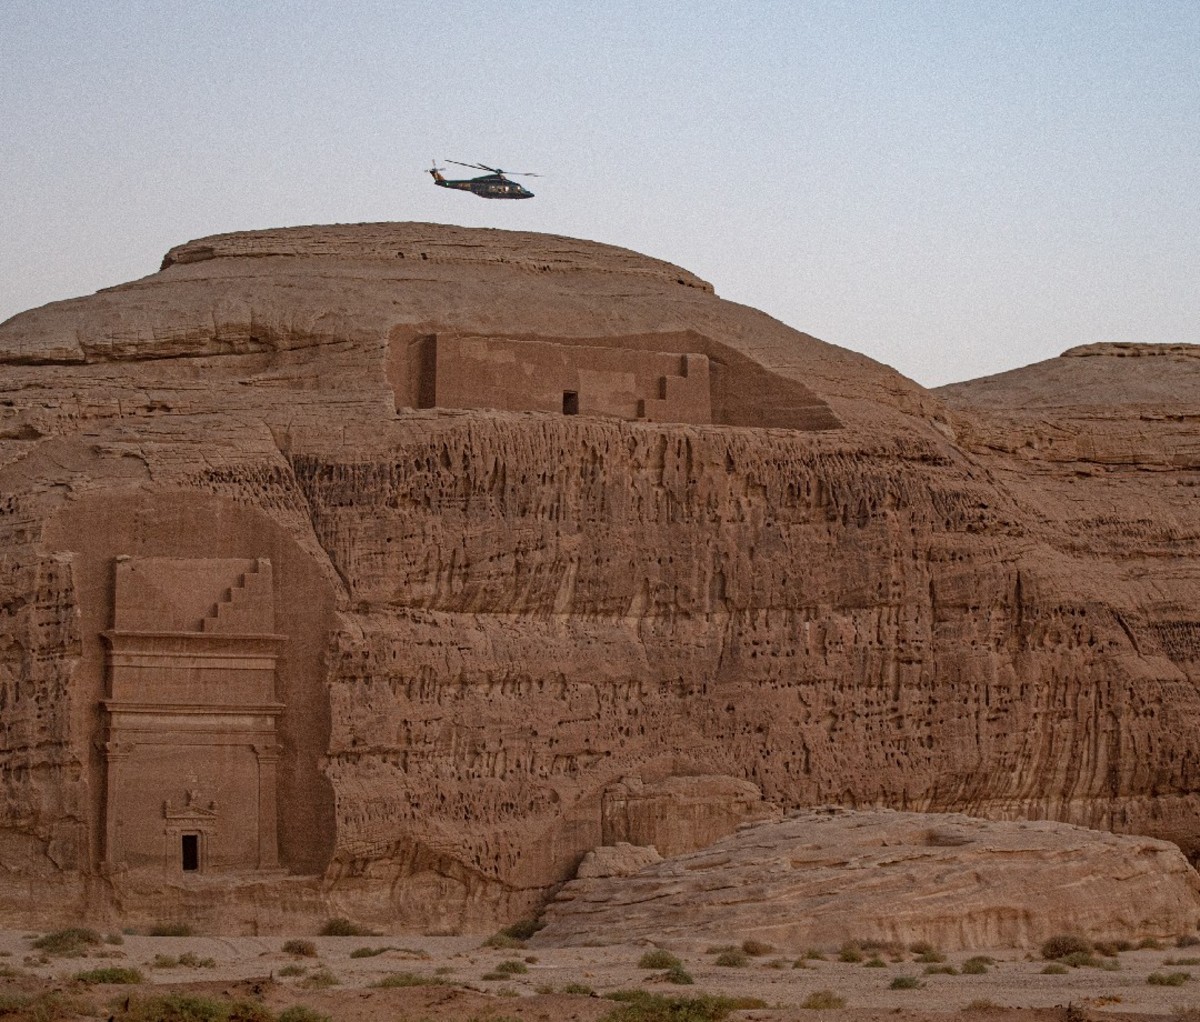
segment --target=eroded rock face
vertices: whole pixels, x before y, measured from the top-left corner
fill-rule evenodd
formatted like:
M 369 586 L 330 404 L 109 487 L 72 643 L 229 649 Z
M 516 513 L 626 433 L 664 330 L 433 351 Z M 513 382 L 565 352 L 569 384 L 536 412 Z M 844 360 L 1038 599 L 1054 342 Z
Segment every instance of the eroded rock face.
M 1162 938 L 1192 932 L 1200 921 L 1200 878 L 1174 844 L 1146 838 L 1119 836 L 1051 822 L 994 822 L 962 816 L 874 811 L 800 811 L 785 821 L 752 826 L 703 850 L 648 865 L 631 875 L 581 877 L 566 885 L 547 909 L 535 943 L 551 947 L 642 940 L 688 950 L 753 939 L 796 954 L 810 947 L 834 947 L 853 939 L 911 943 L 923 940 L 943 949 L 1036 946 L 1057 933 L 1084 933 L 1096 939 Z
M 1061 819 L 1199 845 L 1196 526 L 1190 376 L 1134 408 L 1114 402 L 1091 449 L 1083 425 L 1046 427 L 1046 414 L 982 405 L 986 382 L 935 397 L 884 367 L 722 300 L 686 271 L 615 248 L 547 236 L 388 224 L 256 232 L 203 239 L 171 251 L 160 273 L 92 296 L 35 309 L 0 325 L 0 877 L 0 906 L 10 919 L 110 912 L 132 921 L 197 908 L 189 887 L 226 876 L 228 895 L 202 926 L 277 926 L 264 898 L 275 875 L 290 917 L 348 915 L 377 928 L 484 931 L 533 911 L 593 847 L 619 840 L 707 843 L 763 810 L 832 802 Z M 216 585 L 211 607 L 152 600 L 137 629 L 120 629 L 119 558 L 172 568 L 181 592 Z M 267 606 L 219 611 L 257 591 L 227 565 L 270 565 L 273 641 L 254 638 Z M 114 668 L 145 671 L 181 701 L 113 696 Z M 267 646 L 275 658 L 275 698 L 239 704 Z M 148 781 L 130 804 L 103 795 L 126 763 Z M 1114 395 L 1132 359 L 1072 359 L 1071 366 L 1107 364 Z M 154 772 L 136 765 L 153 743 L 182 750 Z M 242 778 L 237 799 L 219 794 L 212 775 Z M 185 648 L 220 653 L 192 674 Z M 132 827 L 139 858 L 110 854 Z M 717 801 L 692 797 L 712 778 L 724 778 Z M 272 784 L 278 861 L 267 854 Z M 1119 442 L 1123 460 L 1094 451 Z

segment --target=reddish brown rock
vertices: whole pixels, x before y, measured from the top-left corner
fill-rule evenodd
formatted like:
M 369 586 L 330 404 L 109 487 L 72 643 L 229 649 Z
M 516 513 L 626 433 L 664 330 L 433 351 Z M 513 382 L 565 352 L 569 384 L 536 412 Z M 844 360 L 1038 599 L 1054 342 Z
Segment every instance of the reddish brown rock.
M 985 380 L 934 396 L 885 367 L 725 301 L 687 271 L 615 248 L 542 235 L 390 224 L 265 231 L 205 239 L 171 250 L 160 273 L 95 295 L 30 311 L 0 326 L 0 913 L 12 920 L 85 914 L 139 921 L 187 911 L 202 926 L 253 929 L 344 914 L 379 928 L 482 931 L 531 912 L 595 846 L 618 840 L 706 843 L 761 812 L 829 802 L 1058 819 L 1200 845 L 1197 668 L 1194 376 L 1180 376 L 1172 358 L 1072 358 L 1041 390 L 1082 393 L 1070 373 L 1095 371 L 1097 402 L 1070 414 L 1031 409 Z M 1143 386 L 1137 405 L 1120 402 L 1124 374 L 1153 364 L 1176 384 Z M 117 584 L 122 562 L 152 568 L 143 593 Z M 741 786 L 706 802 L 693 791 L 722 776 Z M 255 564 L 270 572 L 270 593 L 245 577 Z M 273 657 L 274 694 L 259 685 Z
M 605 845 L 594 849 L 586 854 L 580 864 L 576 873 L 576 878 L 597 878 L 629 876 L 650 865 L 662 861 L 661 857 L 653 846 L 631 844 L 627 842 L 619 842 L 614 845 Z
M 753 940 L 796 955 L 810 947 L 836 947 L 849 940 L 931 944 L 942 949 L 1035 947 L 1056 934 L 1081 933 L 1098 940 L 1133 940 L 1191 934 L 1200 922 L 1200 877 L 1173 844 L 1145 838 L 1119 836 L 1046 821 L 1022 823 L 986 821 L 958 815 L 816 810 L 797 813 L 785 821 L 749 827 L 703 850 L 647 865 L 634 874 L 579 878 L 566 885 L 547 909 L 535 943 L 547 946 L 583 946 L 644 940 L 682 951 Z

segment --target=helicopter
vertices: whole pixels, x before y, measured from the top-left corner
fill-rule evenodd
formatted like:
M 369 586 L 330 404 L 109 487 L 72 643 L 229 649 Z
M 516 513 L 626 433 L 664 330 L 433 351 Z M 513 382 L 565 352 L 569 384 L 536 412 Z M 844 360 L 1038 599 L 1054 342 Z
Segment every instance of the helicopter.
M 531 198 L 534 194 L 518 183 L 509 180 L 506 174 L 511 173 L 515 176 L 542 176 L 531 172 L 506 172 L 499 169 L 479 164 L 468 164 L 447 159 L 447 163 L 489 172 L 482 176 L 468 179 L 448 180 L 442 176 L 442 168 L 437 167 L 435 160 L 429 172 L 438 186 L 468 191 L 482 198 L 497 199 L 520 199 Z

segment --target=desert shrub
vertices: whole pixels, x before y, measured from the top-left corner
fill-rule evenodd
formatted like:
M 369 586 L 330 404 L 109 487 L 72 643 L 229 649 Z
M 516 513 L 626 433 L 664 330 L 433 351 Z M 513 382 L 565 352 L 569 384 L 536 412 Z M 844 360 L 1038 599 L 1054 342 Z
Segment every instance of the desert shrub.
M 642 969 L 666 969 L 681 966 L 681 960 L 663 948 L 645 952 L 638 961 L 638 967 Z
M 879 968 L 887 968 L 887 963 L 883 961 L 877 954 L 863 963 L 864 967 Z
M 362 927 L 343 917 L 335 917 L 326 921 L 319 934 L 323 936 L 349 936 L 353 937 L 374 936 L 373 932 L 366 928 Z
M 304 975 L 307 971 L 307 967 L 302 965 L 293 963 L 285 966 L 278 970 L 278 975 L 282 977 L 290 977 Z
M 663 974 L 663 979 L 667 982 L 679 985 L 694 985 L 694 978 L 683 967 L 681 963 L 668 969 Z
M 282 952 L 301 957 L 317 957 L 317 949 L 315 943 L 309 939 L 288 939 L 282 946 Z
M 930 964 L 925 967 L 924 972 L 925 975 L 949 975 L 954 976 L 959 974 L 957 969 L 952 965 L 943 963 L 941 964 Z
M 1073 968 L 1086 967 L 1099 967 L 1102 961 L 1089 952 L 1081 951 L 1076 951 L 1062 956 L 1058 960 L 1064 964 Z
M 176 968 L 180 965 L 178 958 L 162 954 L 156 954 L 150 965 L 152 968 L 169 969 Z
M 1195 966 L 1200 965 L 1200 957 L 1180 957 L 1176 958 L 1167 958 L 1164 962 L 1165 965 L 1172 966 Z
M 435 968 L 434 973 L 437 976 L 442 976 L 451 974 L 456 970 L 451 966 L 440 966 Z
M 746 939 L 741 945 L 741 950 L 750 956 L 755 957 L 764 956 L 771 953 L 776 949 L 773 946 L 757 940 L 751 939 Z
M 848 941 L 842 945 L 838 953 L 838 960 L 842 962 L 851 963 L 860 963 L 864 961 L 865 955 L 861 945 L 858 941 Z
M 988 998 L 981 998 L 973 1000 L 963 1007 L 962 1011 L 989 1011 L 1001 1009 L 1000 1005 Z
M 967 975 L 977 975 L 986 974 L 989 970 L 989 966 L 994 964 L 994 960 L 986 956 L 975 956 L 968 959 L 962 964 L 961 969 L 962 974 Z
M 371 932 L 355 924 L 342 915 L 338 915 L 333 918 L 325 920 L 325 925 L 320 927 L 319 936 L 326 937 L 369 937 L 374 936 Z
M 523 949 L 525 946 L 525 942 L 501 932 L 499 932 L 487 938 L 483 943 L 483 947 L 498 949 Z
M 388 975 L 372 983 L 371 987 L 382 988 L 409 987 L 432 985 L 440 986 L 446 984 L 445 980 L 438 977 L 425 976 L 408 972 L 397 972 Z
M 124 936 L 119 933 L 113 932 L 108 934 L 104 938 L 104 943 L 111 945 L 124 945 Z
M 97 1013 L 95 1008 L 87 1003 L 58 991 L 50 990 L 34 995 L 17 995 L 20 1000 L 20 1006 L 10 1013 L 15 1022 L 57 1022 L 62 1019 L 73 1018 L 80 1016 L 93 1016 Z
M 812 1010 L 820 1010 L 839 1009 L 845 1007 L 846 999 L 830 990 L 825 989 L 811 992 L 800 1007 Z
M 73 978 L 77 982 L 87 985 L 136 984 L 143 982 L 143 975 L 137 969 L 110 966 L 77 973 Z
M 1041 945 L 1041 954 L 1044 959 L 1061 959 L 1068 955 L 1081 952 L 1086 954 L 1092 952 L 1093 946 L 1091 942 L 1082 936 L 1073 934 L 1062 934 L 1051 937 Z
M 299 985 L 307 989 L 323 989 L 341 984 L 339 978 L 327 968 L 323 967 L 304 977 Z
M 528 969 L 525 963 L 518 960 L 512 959 L 501 962 L 495 966 L 495 971 L 504 975 L 515 975 L 528 973 Z
M 281 1012 L 276 1022 L 332 1022 L 331 1018 L 304 1005 L 294 1005 Z
M 795 960 L 792 964 L 792 969 L 812 969 L 808 959 L 802 957 Z
M 595 995 L 593 988 L 585 984 L 575 982 L 571 982 L 563 985 L 560 989 L 560 993 L 587 996 Z
M 915 961 L 924 964 L 935 964 L 945 962 L 946 956 L 935 948 L 924 945 L 927 949 L 916 953 Z
M 65 957 L 81 956 L 87 948 L 101 943 L 100 935 L 94 930 L 86 928 L 72 927 L 47 934 L 33 941 L 31 946 L 50 955 Z
M 183 994 L 166 995 L 126 1001 L 125 1007 L 112 1016 L 116 1022 L 274 1022 L 274 1016 L 262 1005 L 247 1001 L 230 1001 Z
M 810 948 L 805 951 L 801 957 L 806 960 L 818 960 L 823 961 L 827 958 L 821 950 L 814 948 Z
M 1160 973 L 1156 972 L 1151 974 L 1147 977 L 1147 983 L 1152 985 L 1163 986 L 1180 986 L 1190 980 L 1190 973 L 1182 972 Z
M 149 931 L 149 935 L 155 937 L 188 937 L 194 935 L 194 930 L 189 924 L 178 922 L 169 922 L 154 925 Z
M 1051 962 L 1044 967 L 1041 971 L 1042 974 L 1053 975 L 1061 975 L 1066 974 L 1070 971 L 1068 967 L 1058 962 Z
M 875 954 L 902 955 L 906 952 L 905 946 L 897 941 L 866 939 L 859 942 L 864 951 Z
M 514 939 L 524 941 L 530 938 L 545 926 L 543 922 L 533 919 L 525 919 L 514 923 L 507 927 L 502 928 L 499 932 Z
M 14 978 L 24 974 L 23 972 L 6 964 L 0 965 L 0 978 Z
M 619 1002 L 620 1006 L 604 1017 L 602 1022 L 721 1022 L 733 1011 L 765 1007 L 765 1002 L 755 998 L 737 998 L 709 995 L 690 997 L 664 996 L 637 990 L 615 992 L 607 995 L 609 999 Z
M 503 981 L 509 978 L 507 974 L 492 970 L 484 973 L 480 977 L 482 981 L 491 982 Z
M 764 967 L 774 969 L 780 970 L 788 968 L 791 964 L 787 959 L 781 958 L 776 958 L 768 962 L 764 963 Z
M 0 992 L 0 1017 L 16 1014 L 22 1011 L 33 999 L 31 995 L 8 992 Z
M 190 951 L 184 953 L 179 956 L 178 961 L 180 966 L 191 968 L 215 968 L 216 964 L 215 959 L 211 957 L 200 957 L 195 953 Z
M 910 944 L 908 950 L 915 955 L 927 954 L 936 950 L 932 943 L 925 941 L 918 941 Z
M 353 959 L 359 959 L 377 956 L 391 949 L 387 947 L 370 948 L 372 947 L 361 947 L 351 951 L 349 957 Z
M 889 989 L 898 990 L 908 990 L 921 988 L 924 984 L 915 976 L 904 976 L 895 976 L 889 985 Z
M 1137 943 L 1136 949 L 1141 950 L 1162 950 L 1163 946 L 1161 942 L 1154 938 L 1145 938 Z
M 724 967 L 739 968 L 747 966 L 749 962 L 749 956 L 739 948 L 734 949 L 721 952 L 714 960 L 714 965 Z
M 1184 934 L 1177 937 L 1175 944 L 1177 948 L 1181 949 L 1191 947 L 1200 946 L 1200 938 L 1193 934 Z

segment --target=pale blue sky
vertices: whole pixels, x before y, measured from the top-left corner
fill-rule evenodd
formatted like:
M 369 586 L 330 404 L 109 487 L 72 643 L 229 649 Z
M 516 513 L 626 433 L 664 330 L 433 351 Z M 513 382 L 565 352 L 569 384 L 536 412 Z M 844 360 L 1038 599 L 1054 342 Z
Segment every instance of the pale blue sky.
M 711 281 L 722 297 L 756 306 L 797 328 L 872 356 L 929 386 L 1006 370 L 1094 341 L 1200 342 L 1200 0 L 1042 2 L 518 2 L 176 2 L 0 0 L 0 316 L 152 273 L 169 246 L 207 233 L 298 224 L 410 219 L 546 231 L 617 244 L 678 263 Z M 488 201 L 434 187 L 425 171 L 434 156 L 542 172 L 529 202 Z

